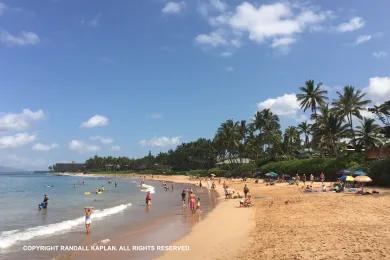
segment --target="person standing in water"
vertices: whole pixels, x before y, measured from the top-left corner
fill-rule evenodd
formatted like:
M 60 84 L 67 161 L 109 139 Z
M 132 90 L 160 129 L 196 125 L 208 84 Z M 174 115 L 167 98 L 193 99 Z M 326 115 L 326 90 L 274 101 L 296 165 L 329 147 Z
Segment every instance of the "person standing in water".
M 117 183 L 116 180 L 114 184 L 115 188 L 117 187 Z
M 186 192 L 183 188 L 183 190 L 181 194 L 182 201 L 183 205 L 184 208 L 186 204 Z
M 195 213 L 196 209 L 196 198 L 195 194 L 191 191 L 190 196 L 190 208 L 193 214 Z
M 149 206 L 151 205 L 152 197 L 151 198 L 151 194 L 148 190 L 146 197 L 145 202 L 146 200 L 146 205 Z
M 90 233 L 90 229 L 91 221 L 92 223 L 91 217 L 93 210 L 94 209 L 90 207 L 86 207 L 85 209 L 84 207 L 85 213 L 85 223 L 86 233 L 88 234 Z

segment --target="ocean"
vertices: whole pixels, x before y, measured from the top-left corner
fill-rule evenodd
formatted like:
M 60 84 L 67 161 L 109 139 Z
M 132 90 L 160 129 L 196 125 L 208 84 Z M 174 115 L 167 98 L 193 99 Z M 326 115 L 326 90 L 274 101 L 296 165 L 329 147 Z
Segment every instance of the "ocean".
M 26 250 L 26 246 L 47 245 L 89 245 L 103 241 L 125 240 L 134 244 L 148 243 L 148 238 L 153 235 L 153 239 L 167 244 L 188 232 L 191 226 L 199 220 L 191 217 L 187 210 L 182 207 L 180 197 L 181 190 L 189 187 L 184 184 L 169 184 L 174 186 L 174 190 L 164 191 L 159 181 L 146 181 L 144 189 L 139 188 L 140 180 L 135 178 L 119 178 L 76 176 L 60 176 L 49 173 L 4 173 L 0 174 L 0 259 L 32 259 L 46 259 L 63 254 L 63 252 L 42 252 Z M 197 192 L 202 199 L 202 214 L 207 214 L 214 206 L 216 202 L 215 196 L 203 190 Z M 84 210 L 86 206 L 95 208 L 92 217 L 92 231 L 90 235 L 85 235 L 84 222 Z M 145 196 L 147 191 L 152 193 L 153 203 L 151 208 L 145 207 Z M 49 198 L 48 208 L 39 210 L 37 205 L 42 202 L 45 193 Z M 149 259 L 149 254 L 138 254 L 131 257 L 141 259 Z M 95 190 L 104 186 L 104 192 L 96 194 Z M 153 230 L 145 231 L 147 226 L 154 226 Z M 156 225 L 156 223 L 164 223 L 164 225 Z M 126 237 L 124 233 L 129 233 Z

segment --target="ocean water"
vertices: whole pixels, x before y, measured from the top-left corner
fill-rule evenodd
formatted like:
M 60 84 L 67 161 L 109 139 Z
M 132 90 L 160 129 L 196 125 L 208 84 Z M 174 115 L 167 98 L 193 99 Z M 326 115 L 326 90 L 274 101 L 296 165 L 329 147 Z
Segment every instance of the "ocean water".
M 175 218 L 176 223 L 172 230 L 177 236 L 170 235 L 172 239 L 177 239 L 193 221 L 187 217 L 189 213 L 182 209 L 180 198 L 180 193 L 187 185 L 175 184 L 174 191 L 164 192 L 159 181 L 147 181 L 143 189 L 139 189 L 139 179 L 120 178 L 65 176 L 59 176 L 48 173 L 39 174 L 27 173 L 1 173 L 0 178 L 0 259 L 29 259 L 32 254 L 34 259 L 48 259 L 60 253 L 25 252 L 21 249 L 26 245 L 76 245 L 91 244 L 106 239 L 111 239 L 125 230 L 134 230 L 146 223 L 153 223 L 159 220 Z M 84 223 L 84 209 L 87 205 L 95 208 L 92 218 L 92 232 L 89 236 L 85 236 Z M 209 193 L 202 191 L 203 208 L 205 213 L 214 206 Z M 153 204 L 150 209 L 145 207 L 145 195 L 148 190 L 152 193 Z M 49 204 L 47 209 L 38 210 L 38 205 L 43 199 L 45 193 L 49 198 Z M 104 192 L 100 194 L 95 193 L 96 187 L 104 187 Z M 141 234 L 136 237 L 128 238 L 134 242 L 141 241 Z M 118 182 L 115 188 L 114 182 Z M 158 232 L 158 226 L 154 232 Z M 147 257 L 138 259 L 149 259 Z

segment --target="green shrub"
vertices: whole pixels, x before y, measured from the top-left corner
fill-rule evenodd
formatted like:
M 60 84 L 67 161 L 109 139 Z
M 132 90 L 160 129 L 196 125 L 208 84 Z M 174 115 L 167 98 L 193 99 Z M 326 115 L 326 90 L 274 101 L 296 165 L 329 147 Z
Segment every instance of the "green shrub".
M 390 186 L 390 159 L 385 159 L 387 160 L 382 160 L 374 161 L 370 163 L 369 175 L 373 180 L 373 184 L 377 185 L 386 186 Z

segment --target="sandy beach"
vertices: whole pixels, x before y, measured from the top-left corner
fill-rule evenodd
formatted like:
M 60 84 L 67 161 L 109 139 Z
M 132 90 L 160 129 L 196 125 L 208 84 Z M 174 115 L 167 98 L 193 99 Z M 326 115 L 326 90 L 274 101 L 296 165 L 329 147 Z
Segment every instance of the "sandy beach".
M 242 193 L 243 187 L 247 184 L 254 199 L 254 206 L 249 208 L 239 208 L 239 199 L 224 199 L 222 185 L 215 181 L 219 195 L 217 206 L 201 221 L 192 227 L 191 231 L 171 245 L 189 245 L 192 250 L 182 252 L 170 251 L 157 258 L 160 259 L 310 259 L 389 259 L 390 251 L 390 189 L 375 188 L 380 194 L 363 196 L 350 193 L 316 192 L 307 193 L 303 192 L 303 183 L 298 186 L 281 183 L 269 186 L 261 182 L 257 184 L 249 178 L 246 182 L 239 180 L 228 180 L 222 179 L 221 183 L 225 180 L 227 185 Z M 152 180 L 161 180 L 180 183 L 187 183 L 197 185 L 199 181 L 190 179 L 186 176 L 174 176 L 154 175 Z M 313 188 L 320 190 L 320 183 L 314 183 Z M 370 186 L 368 190 L 373 191 Z
M 336 259 L 389 259 L 390 251 L 390 189 L 376 188 L 379 194 L 363 196 L 349 193 L 320 192 L 304 193 L 302 188 L 303 184 L 298 187 L 284 183 L 268 186 L 263 183 L 255 184 L 252 179 L 246 182 L 236 181 L 226 181 L 229 186 L 241 192 L 245 183 L 248 185 L 254 200 L 255 206 L 251 208 L 238 208 L 238 199 L 225 200 L 221 195 L 219 205 L 201 222 L 195 226 L 189 234 L 174 243 L 174 245 L 191 245 L 191 251 L 184 253 L 186 259 Z M 198 183 L 190 180 L 184 176 L 154 176 L 155 179 L 163 179 L 169 181 Z M 158 259 L 183 259 L 183 253 L 169 252 Z M 314 187 L 320 188 L 320 183 L 314 183 Z M 222 192 L 219 185 L 218 190 Z

